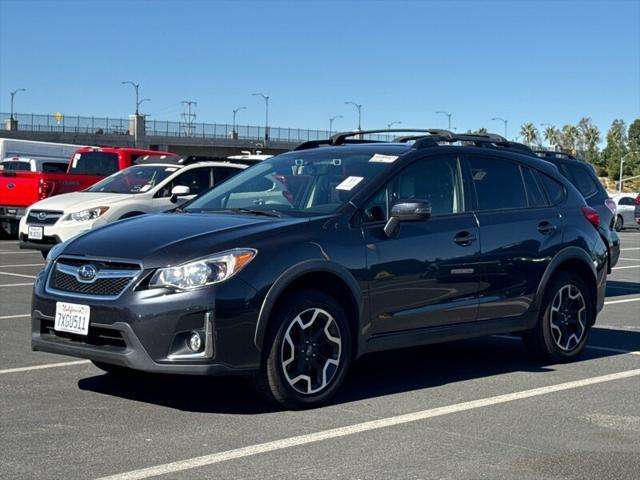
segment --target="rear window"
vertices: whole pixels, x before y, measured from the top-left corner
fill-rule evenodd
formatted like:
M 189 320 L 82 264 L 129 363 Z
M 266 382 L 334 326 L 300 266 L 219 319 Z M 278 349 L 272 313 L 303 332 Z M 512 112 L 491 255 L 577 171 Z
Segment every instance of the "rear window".
M 564 199 L 565 191 L 564 187 L 561 183 L 557 181 L 545 174 L 540 173 L 539 177 L 542 183 L 547 194 L 548 200 L 551 205 L 555 205 L 559 203 Z
M 578 189 L 585 199 L 586 199 L 594 195 L 598 192 L 598 185 L 595 180 L 583 166 L 565 163 L 561 163 L 558 168 L 562 174 L 571 181 L 572 184 Z
M 118 165 L 118 155 L 114 153 L 100 152 L 96 151 L 92 152 L 76 153 L 73 158 L 68 172 L 74 174 L 86 175 L 107 176 L 119 170 Z
M 2 163 L 5 171 L 30 171 L 30 162 L 26 161 L 7 161 Z
M 630 197 L 623 197 L 618 201 L 618 205 L 634 206 L 635 204 L 634 198 Z

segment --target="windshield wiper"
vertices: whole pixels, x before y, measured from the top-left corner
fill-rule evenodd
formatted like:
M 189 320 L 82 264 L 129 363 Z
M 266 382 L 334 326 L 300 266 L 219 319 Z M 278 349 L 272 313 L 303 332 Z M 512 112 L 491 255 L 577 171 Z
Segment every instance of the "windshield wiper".
M 251 214 L 258 215 L 273 217 L 282 217 L 283 215 L 282 213 L 276 210 L 271 209 L 271 210 L 254 209 L 248 208 L 231 208 L 226 210 L 236 213 L 247 213 Z

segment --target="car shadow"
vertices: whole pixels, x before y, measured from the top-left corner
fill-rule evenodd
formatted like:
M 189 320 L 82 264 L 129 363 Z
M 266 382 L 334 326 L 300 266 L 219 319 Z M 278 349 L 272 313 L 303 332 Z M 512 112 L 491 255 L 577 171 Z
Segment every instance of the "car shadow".
M 517 337 L 495 336 L 469 340 L 369 354 L 355 362 L 342 388 L 330 404 L 339 404 L 416 390 L 420 390 L 458 382 L 517 372 L 527 372 L 539 374 L 555 370 L 554 365 L 545 365 L 531 358 Z M 249 415 L 269 413 L 281 410 L 266 402 L 254 391 L 250 379 L 243 377 L 196 377 L 137 373 L 124 377 L 106 373 L 82 379 L 78 382 L 79 389 L 190 412 Z M 595 328 L 588 344 L 623 350 L 640 350 L 640 332 Z M 586 362 L 600 358 L 621 355 L 621 352 L 592 349 L 587 348 L 579 361 Z
M 612 297 L 637 294 L 640 294 L 640 282 L 623 281 L 615 280 L 607 280 L 606 293 L 606 298 Z

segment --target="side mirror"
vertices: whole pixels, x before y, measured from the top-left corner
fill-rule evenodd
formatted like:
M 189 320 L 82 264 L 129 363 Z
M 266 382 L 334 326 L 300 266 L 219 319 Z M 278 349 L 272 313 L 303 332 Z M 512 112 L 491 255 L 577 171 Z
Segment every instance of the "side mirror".
M 423 221 L 428 220 L 431 216 L 432 210 L 431 203 L 426 200 L 409 199 L 405 200 L 400 200 L 391 208 L 391 215 L 384 228 L 385 234 L 389 237 L 393 236 L 396 232 L 400 223 L 400 222 L 411 221 Z
M 170 201 L 174 203 L 176 202 L 178 197 L 190 195 L 190 187 L 181 185 L 177 185 L 172 188 Z

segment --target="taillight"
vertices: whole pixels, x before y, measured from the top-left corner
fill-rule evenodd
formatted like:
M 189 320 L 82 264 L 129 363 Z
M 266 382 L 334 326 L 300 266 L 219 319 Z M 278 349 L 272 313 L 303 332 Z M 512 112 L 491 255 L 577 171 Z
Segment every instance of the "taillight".
M 613 199 L 609 198 L 607 198 L 604 203 L 605 203 L 605 206 L 610 210 L 613 215 L 615 215 L 617 211 L 617 207 L 615 202 Z
M 38 199 L 44 199 L 52 195 L 55 185 L 52 181 L 45 180 L 41 178 L 39 181 L 38 195 Z
M 599 215 L 597 211 L 590 207 L 582 207 L 582 212 L 585 218 L 596 228 L 598 228 L 600 223 L 600 219 Z
M 640 205 L 640 195 L 639 193 L 637 197 L 636 197 L 634 201 L 635 205 Z

